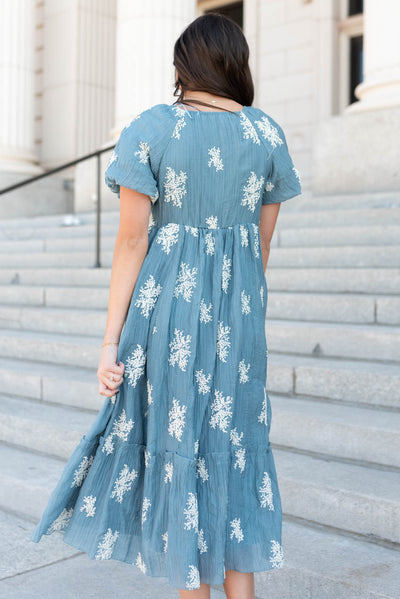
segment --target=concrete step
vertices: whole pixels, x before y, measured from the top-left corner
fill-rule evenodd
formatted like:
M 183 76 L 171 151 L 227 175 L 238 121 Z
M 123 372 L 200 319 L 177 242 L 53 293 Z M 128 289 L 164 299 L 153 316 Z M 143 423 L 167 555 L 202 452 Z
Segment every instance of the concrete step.
M 21 285 L 46 286 L 60 286 L 58 287 L 73 286 L 75 289 L 77 286 L 88 287 L 108 287 L 110 282 L 111 269 L 102 267 L 98 268 L 93 267 L 69 268 L 57 269 L 59 268 L 0 268 L 0 285 L 11 285 L 17 288 Z
M 0 305 L 0 326 L 4 329 L 29 330 L 58 333 L 99 336 L 103 335 L 106 326 L 107 310 L 74 309 L 50 307 L 36 307 L 20 306 Z
M 267 304 L 267 319 L 275 319 L 309 321 L 375 324 L 387 324 L 400 325 L 400 297 L 393 297 L 381 295 L 326 293 L 315 293 L 275 292 L 269 290 Z
M 271 247 L 302 247 L 353 246 L 395 246 L 400 244 L 400 225 L 389 225 L 373 224 L 362 226 L 346 226 L 287 228 L 278 221 L 271 243 Z M 72 228 L 59 228 L 59 230 L 43 231 L 44 237 L 32 238 L 32 232 L 27 230 L 24 234 L 18 231 L 9 233 L 8 238 L 0 237 L 0 253 L 52 252 L 81 251 L 87 252 L 93 250 L 95 242 L 95 230 L 91 224 Z M 108 250 L 113 249 L 117 232 L 117 226 L 108 224 L 101 228 L 101 248 Z
M 400 370 L 397 364 L 387 364 L 374 361 L 347 360 L 343 359 L 311 357 L 307 357 L 290 354 L 278 354 L 269 350 L 268 355 L 267 378 L 267 388 L 269 392 L 300 397 L 311 397 L 355 405 L 400 410 Z
M 0 387 L 3 393 L 13 396 L 29 398 L 37 401 L 68 406 L 97 411 L 103 403 L 105 396 L 100 395 L 98 391 L 99 383 L 95 369 L 89 369 L 70 366 L 61 366 L 53 364 L 30 360 L 0 358 Z
M 49 286 L 27 285 L 0 285 L 0 304 L 7 304 L 33 306 L 44 306 L 62 308 L 99 309 L 106 310 L 108 305 L 109 289 L 105 287 L 95 287 Z
M 282 447 L 351 460 L 360 461 L 367 465 L 383 466 L 400 469 L 400 412 L 380 410 L 357 406 L 352 406 L 313 399 L 285 397 L 269 394 L 272 406 L 273 422 L 271 429 L 271 442 Z
M 383 269 L 367 268 L 273 268 L 269 262 L 265 271 L 268 290 L 275 291 L 285 291 L 343 293 L 394 294 L 400 294 L 400 268 L 394 268 Z
M 266 335 L 268 348 L 276 352 L 314 356 L 358 359 L 363 360 L 391 361 L 400 362 L 400 328 L 393 326 L 354 324 L 311 323 L 266 319 Z
M 260 599 L 308 599 L 312 597 L 331 599 L 345 598 L 350 599 L 397 599 L 399 581 L 398 566 L 399 552 L 395 550 L 330 530 L 324 527 L 316 527 L 283 518 L 282 541 L 284 556 L 284 567 L 274 571 L 255 573 L 256 596 Z M 62 542 L 60 535 L 53 534 L 43 538 L 39 545 L 26 542 L 35 524 L 23 517 L 0 511 L 0 524 L 3 535 L 3 550 L 1 573 L 0 593 L 4 599 L 52 596 L 57 587 L 57 599 L 70 599 L 72 590 L 75 596 L 82 594 L 89 597 L 98 588 L 114 599 L 124 598 L 128 595 L 134 599 L 153 596 L 150 589 L 144 591 L 142 575 L 126 568 L 125 564 L 117 562 L 100 564 L 84 555 L 77 556 L 77 550 Z M 164 588 L 157 589 L 157 597 L 164 599 L 174 596 L 170 587 L 163 582 Z M 132 586 L 132 576 L 138 576 L 137 585 Z M 211 598 L 216 593 L 221 584 L 212 589 Z M 148 582 L 154 592 L 154 582 L 151 578 Z M 75 588 L 71 590 L 71 580 L 77 581 Z M 119 585 L 115 585 L 115 574 Z M 112 584 L 106 586 L 111 578 Z
M 83 435 L 86 433 L 95 418 L 95 414 L 75 408 L 41 403 L 30 400 L 0 395 L 0 441 L 27 449 L 44 453 L 57 458 L 68 459 Z
M 0 329 L 0 358 L 31 360 L 33 355 L 36 361 L 40 362 L 84 368 L 98 368 L 101 352 L 101 343 L 102 337 L 72 335 L 31 331 L 23 331 Z
M 271 251 L 268 263 L 273 268 L 282 267 L 286 268 L 301 267 L 342 267 L 361 268 L 365 267 L 396 268 L 400 262 L 400 246 L 373 246 L 373 252 L 369 246 L 352 246 L 315 248 L 314 247 L 288 248 L 275 247 Z M 87 268 L 94 265 L 94 251 L 48 252 L 16 253 L 8 254 L 0 253 L 0 266 L 19 268 L 28 266 L 33 267 Z M 101 261 L 104 266 L 110 267 L 112 263 L 113 251 L 102 250 Z
M 281 493 L 283 511 L 286 515 L 333 527 L 340 530 L 359 534 L 378 541 L 400 543 L 400 504 L 399 491 L 400 475 L 398 471 L 388 471 L 335 461 L 334 459 L 324 459 L 273 447 L 275 461 Z
M 276 239 L 276 243 L 281 247 L 316 247 L 356 245 L 371 246 L 400 245 L 400 226 L 392 224 L 382 227 L 381 223 L 362 226 L 352 226 L 340 227 L 336 226 L 322 227 L 304 227 L 300 229 L 290 228 L 282 228 L 278 227 L 274 233 Z
M 283 511 L 285 515 L 304 519 L 312 522 L 363 535 L 373 540 L 400 543 L 400 503 L 398 495 L 399 474 L 392 472 L 370 469 L 355 465 L 326 460 L 274 448 L 274 454 L 281 494 Z M 0 507 L 4 510 L 10 510 L 32 518 L 39 518 L 46 503 L 61 474 L 64 462 L 44 455 L 40 455 L 14 447 L 0 446 Z
M 352 268 L 357 267 L 361 268 L 366 267 L 396 268 L 400 263 L 400 246 L 373 246 L 373 248 L 366 246 L 347 245 L 336 247 L 300 247 L 290 248 L 276 247 L 271 250 L 268 263 L 272 268 L 281 267 L 289 268 L 298 267 L 350 267 Z
M 284 292 L 276 292 L 269 290 L 267 309 L 267 319 L 274 319 L 336 322 L 389 324 L 400 325 L 400 298 L 391 296 L 359 294 L 327 294 Z M 39 306 L 65 309 L 69 308 L 99 310 L 107 310 L 109 291 L 104 287 L 97 288 L 89 287 L 48 287 L 21 285 L 0 285 L 0 304 L 12 304 L 13 312 L 10 320 L 20 320 L 24 316 L 16 311 L 18 306 Z M 7 319 L 7 305 L 0 309 L 0 318 Z
M 400 205 L 400 194 L 397 192 L 363 192 L 361 193 L 349 193 L 331 194 L 323 195 L 304 194 L 290 202 L 284 202 L 282 208 L 283 213 L 301 212 L 332 213 L 339 211 L 346 211 L 363 210 L 376 211 L 384 209 L 389 210 L 396 210 Z
M 269 291 L 289 291 L 308 292 L 386 294 L 400 294 L 400 269 L 384 269 L 364 268 L 360 269 L 342 268 L 273 268 L 268 264 L 266 271 L 266 278 Z M 22 268 L 0 268 L 0 285 L 28 285 L 39 286 L 108 287 L 112 269 L 104 267 L 98 268 L 91 267 L 69 268 Z

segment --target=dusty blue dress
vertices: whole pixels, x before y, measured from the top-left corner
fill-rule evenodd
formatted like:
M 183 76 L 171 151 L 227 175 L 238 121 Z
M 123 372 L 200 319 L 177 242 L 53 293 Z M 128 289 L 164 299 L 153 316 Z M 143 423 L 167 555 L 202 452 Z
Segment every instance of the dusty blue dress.
M 105 171 L 105 183 L 119 196 L 120 184 L 148 195 L 151 201 L 148 250 L 135 285 L 121 337 L 117 360 L 125 363 L 125 376 L 116 399 L 107 398 L 91 427 L 73 453 L 31 538 L 37 543 L 42 535 L 63 530 L 65 542 L 99 560 L 114 559 L 130 563 L 149 576 L 167 576 L 172 587 L 195 590 L 203 583 L 222 584 L 227 569 L 253 573 L 283 566 L 281 538 L 282 512 L 276 472 L 270 444 L 271 408 L 266 388 L 267 348 L 265 329 L 267 287 L 263 269 L 259 225 L 261 204 L 282 202 L 301 193 L 300 176 L 290 157 L 282 127 L 262 110 L 248 105 L 236 113 L 194 110 L 172 104 L 157 104 L 143 111 L 124 127 Z

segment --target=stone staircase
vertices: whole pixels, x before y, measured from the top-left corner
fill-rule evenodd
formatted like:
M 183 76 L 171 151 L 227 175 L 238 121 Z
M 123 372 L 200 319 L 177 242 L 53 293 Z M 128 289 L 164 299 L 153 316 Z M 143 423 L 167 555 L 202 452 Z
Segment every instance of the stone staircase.
M 342 197 L 285 202 L 281 207 L 267 269 L 268 301 L 266 328 L 269 360 L 267 386 L 272 405 L 271 441 L 273 445 L 284 514 L 283 541 L 285 556 L 285 568 L 256 574 L 256 595 L 264 599 L 361 599 L 394 598 L 400 595 L 400 198 Z M 31 521 L 38 519 L 67 459 L 96 416 L 104 400 L 98 393 L 96 371 L 105 324 L 111 261 L 118 220 L 117 212 L 106 212 L 102 218 L 102 269 L 94 269 L 94 215 L 81 214 L 82 226 L 61 227 L 62 216 L 0 221 L 0 460 L 0 509 Z

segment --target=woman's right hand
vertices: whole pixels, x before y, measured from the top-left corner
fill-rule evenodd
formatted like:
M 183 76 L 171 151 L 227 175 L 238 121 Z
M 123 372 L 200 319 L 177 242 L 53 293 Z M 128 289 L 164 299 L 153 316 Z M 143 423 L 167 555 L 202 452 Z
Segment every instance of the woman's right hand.
M 107 345 L 102 347 L 100 360 L 97 372 L 97 376 L 99 380 L 99 394 L 108 397 L 112 397 L 119 393 L 118 387 L 122 384 L 123 380 L 124 367 L 124 363 L 120 361 L 118 365 L 116 362 L 118 351 L 118 345 Z

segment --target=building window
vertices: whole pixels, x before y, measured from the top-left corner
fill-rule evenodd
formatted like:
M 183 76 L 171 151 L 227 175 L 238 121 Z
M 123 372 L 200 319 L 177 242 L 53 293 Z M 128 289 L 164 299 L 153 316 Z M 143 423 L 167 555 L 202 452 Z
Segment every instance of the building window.
M 363 0 L 349 0 L 348 16 L 350 16 L 363 13 Z
M 221 14 L 230 18 L 234 21 L 243 29 L 243 1 L 236 1 L 236 2 L 220 0 L 198 0 L 198 10 L 200 14 L 206 14 L 212 12 Z
M 340 103 L 343 111 L 348 105 L 358 101 L 355 92 L 356 86 L 363 81 L 363 37 L 364 29 L 363 6 L 363 0 L 342 0 L 341 5 L 341 18 L 338 25 L 339 30 L 340 48 L 340 67 L 341 75 L 340 80 L 341 84 Z

